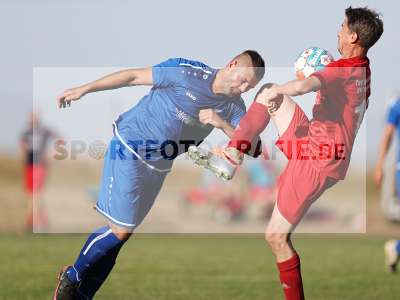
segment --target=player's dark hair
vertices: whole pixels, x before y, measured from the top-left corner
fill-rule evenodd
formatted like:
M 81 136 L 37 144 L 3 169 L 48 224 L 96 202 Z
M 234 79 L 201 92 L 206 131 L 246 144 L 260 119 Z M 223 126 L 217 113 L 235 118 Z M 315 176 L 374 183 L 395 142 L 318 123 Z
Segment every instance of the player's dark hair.
M 260 54 L 256 51 L 252 50 L 247 50 L 243 52 L 239 55 L 247 55 L 251 58 L 252 64 L 252 65 L 255 69 L 255 74 L 257 79 L 260 80 L 262 79 L 265 73 L 265 63 L 263 59 Z
M 348 26 L 351 31 L 357 33 L 359 40 L 361 46 L 367 49 L 371 47 L 378 41 L 381 36 L 383 32 L 383 22 L 378 13 L 366 7 L 354 8 L 350 6 L 345 10 L 345 14 L 347 18 Z

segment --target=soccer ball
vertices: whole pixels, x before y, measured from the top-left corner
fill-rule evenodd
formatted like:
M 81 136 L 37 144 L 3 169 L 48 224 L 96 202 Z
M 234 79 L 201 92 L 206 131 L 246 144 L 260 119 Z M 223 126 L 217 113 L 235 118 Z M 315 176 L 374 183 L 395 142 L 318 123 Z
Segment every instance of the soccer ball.
M 314 72 L 322 70 L 326 66 L 333 60 L 333 56 L 326 50 L 318 47 L 311 47 L 306 49 L 300 54 L 295 63 L 295 71 L 297 79 L 304 79 L 310 76 Z

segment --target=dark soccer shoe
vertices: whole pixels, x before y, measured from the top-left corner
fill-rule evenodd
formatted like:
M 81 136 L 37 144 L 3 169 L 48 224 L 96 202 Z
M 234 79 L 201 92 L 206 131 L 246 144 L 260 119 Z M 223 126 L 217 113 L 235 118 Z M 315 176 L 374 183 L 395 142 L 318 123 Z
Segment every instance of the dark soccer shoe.
M 75 283 L 70 280 L 66 274 L 67 269 L 68 270 L 69 266 L 67 266 L 62 268 L 59 274 L 58 279 L 58 283 L 55 291 L 54 294 L 53 300 L 74 300 L 78 299 L 77 296 L 78 283 Z
M 392 273 L 396 273 L 397 271 L 397 265 L 395 264 L 393 264 L 389 266 L 389 272 Z

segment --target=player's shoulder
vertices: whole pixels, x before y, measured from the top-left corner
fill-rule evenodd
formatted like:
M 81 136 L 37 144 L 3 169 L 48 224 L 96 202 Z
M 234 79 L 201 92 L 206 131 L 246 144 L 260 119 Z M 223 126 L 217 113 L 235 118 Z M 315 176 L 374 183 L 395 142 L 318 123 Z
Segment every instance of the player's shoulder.
M 179 57 L 175 58 L 170 58 L 154 67 L 168 67 L 176 71 L 174 72 L 179 74 L 181 79 L 186 78 L 187 76 L 199 79 L 207 80 L 211 79 L 211 75 L 215 73 L 213 69 L 204 63 L 200 61 Z
M 199 61 L 180 57 L 177 57 L 173 58 L 169 58 L 158 65 L 160 65 L 168 67 L 188 67 L 200 69 L 204 69 L 205 70 L 210 69 L 210 67 L 204 63 Z
M 174 58 L 179 61 L 179 65 L 183 66 L 192 67 L 197 67 L 208 68 L 210 67 L 206 64 L 200 61 L 195 60 L 186 58 L 179 57 L 181 58 Z
M 327 66 L 330 67 L 355 67 L 359 66 L 362 67 L 369 66 L 370 60 L 369 62 L 369 58 L 365 56 L 366 57 L 358 57 L 344 58 L 340 58 L 336 60 L 331 61 Z
M 181 67 L 195 70 L 208 74 L 211 74 L 212 70 L 208 65 L 200 61 L 184 58 L 177 58 L 174 60 L 176 60 L 179 67 Z
M 339 67 L 344 65 L 344 63 L 342 59 L 336 59 L 338 60 L 333 60 L 325 67 Z

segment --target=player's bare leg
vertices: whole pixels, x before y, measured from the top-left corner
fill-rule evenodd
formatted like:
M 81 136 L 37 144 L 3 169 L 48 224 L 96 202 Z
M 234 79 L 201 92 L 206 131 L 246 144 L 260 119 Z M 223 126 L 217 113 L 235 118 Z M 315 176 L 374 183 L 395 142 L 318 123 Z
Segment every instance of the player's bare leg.
M 296 104 L 290 96 L 283 95 L 283 96 L 268 102 L 264 101 L 264 99 L 258 96 L 255 101 L 268 107 L 269 107 L 268 111 L 271 119 L 273 122 L 278 132 L 279 136 L 282 136 L 283 134 L 289 126 L 292 120 L 293 116 L 295 112 Z M 274 86 L 274 84 L 266 84 L 270 87 Z
M 118 239 L 125 242 L 126 241 L 130 238 L 133 233 L 133 229 L 130 229 L 116 225 L 113 223 L 109 222 L 109 225 L 114 235 L 116 235 Z
M 294 255 L 294 250 L 292 245 L 290 241 L 290 235 L 294 228 L 294 226 L 287 221 L 281 214 L 278 209 L 276 203 L 266 230 L 266 239 L 270 246 L 273 252 L 277 259 L 277 262 L 281 262 L 288 259 Z
M 304 294 L 300 266 L 300 260 L 294 248 L 290 239 L 291 233 L 294 229 L 295 226 L 289 223 L 282 215 L 279 210 L 276 204 L 275 206 L 270 221 L 267 227 L 265 238 L 275 256 L 280 275 L 280 279 L 286 300 L 299 300 L 304 299 Z
M 267 228 L 265 237 L 275 257 L 280 275 L 280 280 L 287 300 L 299 300 L 304 299 L 304 295 L 300 265 L 300 259 L 293 246 L 291 239 L 291 234 L 296 226 L 287 221 L 285 217 L 280 212 L 276 204 Z M 263 102 L 263 98 L 256 98 L 256 102 L 269 107 L 269 114 L 278 132 L 279 136 L 283 135 L 292 121 L 296 107 L 296 103 L 289 97 L 284 95 L 279 99 L 275 99 L 271 102 Z

